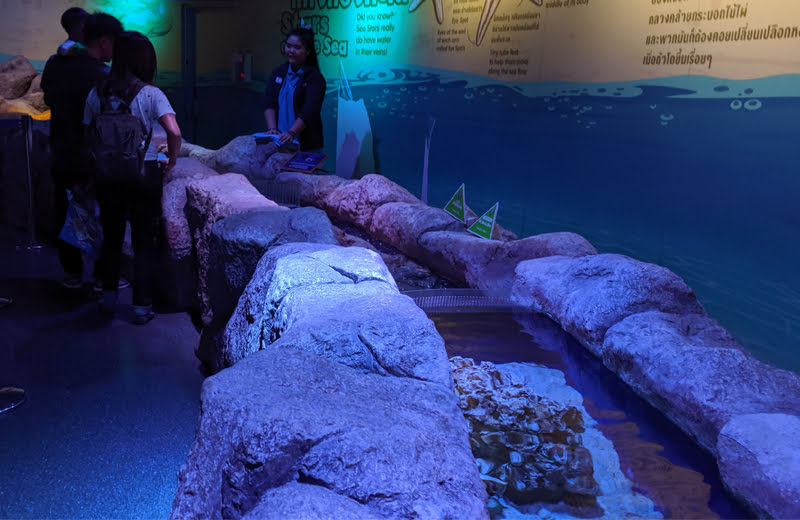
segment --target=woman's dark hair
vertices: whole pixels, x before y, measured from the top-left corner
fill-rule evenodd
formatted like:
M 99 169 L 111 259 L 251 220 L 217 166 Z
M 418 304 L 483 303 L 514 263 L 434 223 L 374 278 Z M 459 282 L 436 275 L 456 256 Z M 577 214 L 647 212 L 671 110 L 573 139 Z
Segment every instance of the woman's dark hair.
M 287 36 L 287 41 L 290 36 L 297 36 L 300 40 L 304 48 L 308 51 L 308 55 L 306 59 L 306 64 L 319 69 L 317 54 L 314 42 L 314 35 L 313 30 L 301 27 L 290 30 Z
M 111 71 L 105 84 L 104 92 L 119 94 L 124 93 L 130 85 L 134 76 L 146 84 L 152 84 L 154 79 L 157 66 L 157 60 L 155 50 L 149 39 L 144 35 L 136 31 L 124 31 L 115 39 L 113 51 Z

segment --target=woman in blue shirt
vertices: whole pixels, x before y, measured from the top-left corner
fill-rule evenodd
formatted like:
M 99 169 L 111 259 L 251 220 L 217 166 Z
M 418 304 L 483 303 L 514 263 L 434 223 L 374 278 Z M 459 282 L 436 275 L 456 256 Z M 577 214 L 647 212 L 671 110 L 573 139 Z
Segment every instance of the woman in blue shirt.
M 289 33 L 285 46 L 287 62 L 273 70 L 266 89 L 265 116 L 268 134 L 278 135 L 277 141 L 281 146 L 299 140 L 300 150 L 317 150 L 323 147 L 323 133 L 321 115 L 321 110 L 326 88 L 326 81 L 319 70 L 313 32 L 308 28 L 296 28 Z

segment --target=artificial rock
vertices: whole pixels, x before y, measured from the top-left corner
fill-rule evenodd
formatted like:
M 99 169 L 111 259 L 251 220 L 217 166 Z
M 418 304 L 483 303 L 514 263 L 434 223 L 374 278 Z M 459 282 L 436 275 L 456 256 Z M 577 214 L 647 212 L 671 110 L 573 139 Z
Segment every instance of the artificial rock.
M 574 258 L 554 256 L 520 262 L 517 266 L 512 289 L 512 298 L 516 304 L 547 315 L 598 356 L 606 331 L 612 326 L 630 315 L 653 310 L 677 314 L 706 314 L 693 292 L 677 275 L 663 267 L 643 262 L 618 254 L 599 254 Z
M 759 517 L 785 519 L 800 518 L 800 416 L 770 413 L 756 413 L 736 416 L 721 429 L 717 446 L 720 474 L 726 488 L 739 498 L 747 503 Z
M 385 204 L 395 202 L 417 203 L 420 201 L 405 189 L 385 177 L 375 174 L 369 174 L 354 182 L 344 184 L 330 193 L 323 201 L 324 209 L 333 217 L 354 224 L 363 229 L 369 229 L 373 215 L 378 208 Z
M 221 366 L 229 366 L 255 351 L 266 348 L 297 349 L 309 351 L 363 371 L 426 380 L 449 386 L 450 382 L 444 345 L 433 324 L 409 297 L 400 295 L 390 274 L 376 253 L 359 248 L 331 248 L 298 244 L 292 247 L 284 246 L 269 251 L 261 260 L 226 327 L 219 357 Z
M 313 206 L 324 210 L 325 206 L 323 202 L 333 191 L 345 185 L 356 181 L 347 180 L 335 175 L 316 175 L 290 171 L 280 171 L 275 178 L 275 182 L 281 185 L 293 188 L 298 194 L 299 204 L 306 206 Z
M 287 211 L 273 208 L 232 215 L 213 224 L 209 244 L 209 264 L 220 267 L 208 271 L 207 292 L 209 305 L 214 311 L 212 318 L 203 329 L 197 352 L 198 356 L 212 373 L 223 367 L 217 366 L 215 353 L 220 350 L 221 333 L 232 313 L 245 286 L 249 283 L 259 261 L 268 249 L 292 242 L 303 242 L 335 245 L 337 242 L 330 222 L 323 211 L 311 207 L 294 209 Z
M 418 247 L 422 250 L 419 260 L 446 276 L 471 287 L 481 289 L 490 293 L 506 295 L 511 292 L 515 268 L 522 261 L 557 255 L 572 257 L 580 257 L 597 253 L 594 247 L 582 237 L 573 233 L 550 233 L 507 242 L 495 240 L 486 240 L 468 233 L 448 231 L 430 231 L 421 236 Z
M 259 209 L 287 210 L 262 196 L 248 181 L 243 175 L 230 173 L 192 181 L 186 185 L 188 222 L 193 236 L 197 276 L 197 300 L 200 306 L 202 323 L 209 324 L 213 316 L 213 310 L 210 305 L 207 290 L 207 280 L 210 269 L 209 242 L 213 224 L 224 217 Z
M 678 315 L 653 311 L 630 316 L 609 329 L 600 353 L 605 365 L 711 453 L 716 453 L 717 439 L 723 426 L 736 415 L 765 413 L 784 413 L 800 415 L 800 375 L 764 364 L 745 352 L 722 327 L 710 318 L 696 314 Z
M 33 65 L 23 56 L 19 55 L 0 63 L 0 97 L 10 101 L 23 96 L 29 91 L 33 79 L 38 75 Z
M 241 520 L 284 520 L 288 519 L 297 520 L 374 520 L 383 516 L 373 509 L 351 498 L 337 493 L 319 485 L 291 482 L 277 488 L 270 489 L 261 496 L 257 505 L 244 516 Z
M 382 517 L 439 519 L 452 518 L 487 519 L 486 495 L 468 446 L 467 427 L 450 387 L 413 379 L 367 374 L 300 350 L 269 349 L 254 354 L 203 382 L 202 409 L 198 434 L 181 471 L 171 518 L 239 518 L 253 511 L 270 491 L 293 482 L 320 486 L 362 504 Z
M 185 310 L 196 309 L 197 278 L 193 255 L 193 239 L 186 212 L 187 199 L 186 186 L 191 182 L 218 175 L 217 173 L 196 160 L 188 158 L 178 158 L 175 165 L 165 176 L 162 197 L 163 236 L 161 241 L 163 245 L 160 251 L 161 268 L 156 272 L 159 279 L 158 287 L 160 292 L 159 297 L 172 308 Z

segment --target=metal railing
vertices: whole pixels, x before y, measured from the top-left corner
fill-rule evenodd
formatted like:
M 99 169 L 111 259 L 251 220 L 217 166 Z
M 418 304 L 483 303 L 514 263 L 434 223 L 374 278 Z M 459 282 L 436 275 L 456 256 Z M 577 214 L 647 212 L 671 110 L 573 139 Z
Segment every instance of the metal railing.
M 490 294 L 478 289 L 430 289 L 428 290 L 412 290 L 402 293 L 412 298 L 419 307 L 429 313 L 480 312 L 511 312 L 524 309 L 512 301 L 509 295 Z

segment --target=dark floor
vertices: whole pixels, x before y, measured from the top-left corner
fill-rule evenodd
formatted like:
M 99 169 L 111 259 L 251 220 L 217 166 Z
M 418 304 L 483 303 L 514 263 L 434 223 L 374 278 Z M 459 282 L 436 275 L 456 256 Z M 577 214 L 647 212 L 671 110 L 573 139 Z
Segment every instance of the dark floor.
M 186 313 L 160 314 L 146 326 L 131 325 L 130 289 L 122 290 L 116 318 L 110 323 L 102 323 L 90 290 L 68 290 L 59 286 L 61 272 L 53 249 L 29 250 L 25 236 L 0 226 L 0 297 L 14 297 L 14 303 L 0 310 L 0 387 L 10 385 L 26 389 L 26 401 L 22 406 L 0 415 L 0 518 L 165 518 L 170 512 L 179 470 L 193 441 L 198 418 L 200 387 L 203 377 L 193 351 L 198 335 Z

